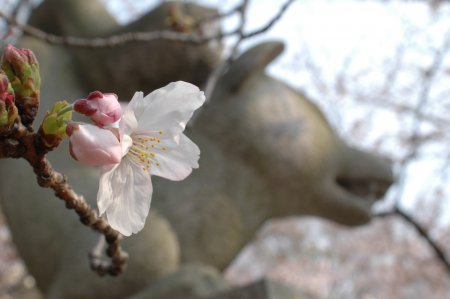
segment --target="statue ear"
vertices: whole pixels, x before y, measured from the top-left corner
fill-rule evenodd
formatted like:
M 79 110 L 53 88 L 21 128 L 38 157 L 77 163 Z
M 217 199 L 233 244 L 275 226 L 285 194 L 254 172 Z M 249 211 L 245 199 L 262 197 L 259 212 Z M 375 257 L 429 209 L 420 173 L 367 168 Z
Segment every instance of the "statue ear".
M 236 60 L 232 64 L 228 70 L 223 76 L 222 83 L 225 83 L 228 87 L 230 91 L 235 92 L 239 90 L 251 77 L 264 71 L 267 65 L 275 59 L 284 49 L 284 43 L 277 41 L 272 41 L 260 44 L 246 51 Z

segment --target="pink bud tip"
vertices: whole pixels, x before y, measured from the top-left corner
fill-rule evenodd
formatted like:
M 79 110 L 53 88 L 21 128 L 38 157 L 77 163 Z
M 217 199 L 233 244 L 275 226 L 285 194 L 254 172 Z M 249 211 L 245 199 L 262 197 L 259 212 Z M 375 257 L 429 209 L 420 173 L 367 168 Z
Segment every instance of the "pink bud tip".
M 97 98 L 102 98 L 104 96 L 103 93 L 102 93 L 99 91 L 93 91 L 95 92 L 91 92 L 86 99 L 89 100 L 93 100 Z
M 19 66 L 25 63 L 28 64 L 36 64 L 37 60 L 34 54 L 31 50 L 27 49 L 23 49 L 17 48 L 15 47 L 10 44 L 9 44 L 5 47 L 3 55 L 3 59 L 10 63 L 16 67 L 21 67 Z
M 106 125 L 112 124 L 121 119 L 122 113 L 121 107 L 116 94 L 110 93 L 104 94 L 98 91 L 95 91 L 90 93 L 86 99 L 81 99 L 76 101 L 74 105 L 74 110 L 84 115 L 88 116 L 98 125 L 102 127 Z
M 95 108 L 89 103 L 85 99 L 81 99 L 74 102 L 74 109 L 75 111 L 84 115 L 89 116 L 93 115 L 97 110 L 96 108 Z
M 79 124 L 75 123 L 68 123 L 66 127 L 66 133 L 68 136 L 72 136 L 73 132 L 77 130 L 79 130 Z

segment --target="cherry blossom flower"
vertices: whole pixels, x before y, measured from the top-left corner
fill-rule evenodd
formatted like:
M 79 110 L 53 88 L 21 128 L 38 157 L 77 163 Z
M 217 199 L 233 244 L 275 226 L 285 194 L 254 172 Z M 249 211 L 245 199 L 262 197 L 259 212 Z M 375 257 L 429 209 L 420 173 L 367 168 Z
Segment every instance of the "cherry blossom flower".
M 205 101 L 205 95 L 195 86 L 185 82 L 179 81 L 157 90 L 144 97 L 142 92 L 136 92 L 123 114 L 120 124 L 122 151 L 123 155 L 120 163 L 114 165 L 104 166 L 100 180 L 97 200 L 100 214 L 106 214 L 108 221 L 112 227 L 126 236 L 139 232 L 143 227 L 150 208 L 152 193 L 151 175 L 155 175 L 176 181 L 182 180 L 190 174 L 193 168 L 198 168 L 199 148 L 183 134 L 186 124 L 193 114 Z

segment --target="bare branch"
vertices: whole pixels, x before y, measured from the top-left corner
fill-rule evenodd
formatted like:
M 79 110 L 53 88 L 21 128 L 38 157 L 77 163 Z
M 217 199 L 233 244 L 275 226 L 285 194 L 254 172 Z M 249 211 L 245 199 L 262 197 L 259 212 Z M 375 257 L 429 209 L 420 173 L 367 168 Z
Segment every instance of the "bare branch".
M 13 8 L 10 14 L 11 18 L 18 19 L 21 12 L 23 8 L 29 5 L 29 0 L 18 0 L 13 7 Z M 8 25 L 4 28 L 4 32 L 0 37 L 0 43 L 5 43 L 5 40 L 12 35 L 16 37 L 21 33 L 18 32 L 14 33 L 12 29 Z
M 450 262 L 443 250 L 439 246 L 430 236 L 426 229 L 419 224 L 414 218 L 403 211 L 396 205 L 392 211 L 379 213 L 374 216 L 378 217 L 399 216 L 414 228 L 418 233 L 422 237 L 423 237 L 428 244 L 436 255 L 436 256 L 444 265 L 449 275 L 450 275 Z
M 235 35 L 240 33 L 240 29 L 238 28 L 229 32 L 216 34 L 211 36 L 203 36 L 196 33 L 184 33 L 167 30 L 144 32 L 131 32 L 117 35 L 113 35 L 105 38 L 86 38 L 67 36 L 60 36 L 47 33 L 35 27 L 21 23 L 14 17 L 0 11 L 0 17 L 6 20 L 11 26 L 15 26 L 22 30 L 24 34 L 37 38 L 51 44 L 65 46 L 87 48 L 99 48 L 120 46 L 132 42 L 147 42 L 160 39 L 195 44 L 202 44 L 210 41 L 223 39 L 223 38 Z M 273 26 L 282 16 L 287 9 L 295 0 L 289 0 L 284 4 L 280 10 L 267 24 L 256 30 L 246 34 L 243 34 L 242 39 L 246 39 L 265 32 Z M 242 3 L 238 8 L 242 10 Z M 245 4 L 249 0 L 244 0 Z
M 244 33 L 245 26 L 246 22 L 246 15 L 248 7 L 249 0 L 243 0 L 241 4 L 233 10 L 239 13 L 240 18 L 240 22 L 238 27 L 234 33 L 238 35 L 238 39 L 233 46 L 227 59 L 224 60 L 214 71 L 209 78 L 205 89 L 205 93 L 207 97 L 211 95 L 216 85 L 219 78 L 230 66 L 232 64 L 238 53 L 239 46 L 244 40 L 263 33 L 270 29 L 276 22 L 280 20 L 283 15 L 288 8 L 295 0 L 289 0 L 282 6 L 278 12 L 267 24 L 256 30 L 249 33 Z
M 34 37 L 44 41 L 50 44 L 56 45 L 85 48 L 99 48 L 120 46 L 132 42 L 147 42 L 160 39 L 197 44 L 202 44 L 214 40 L 222 39 L 222 38 L 236 34 L 237 30 L 226 33 L 219 33 L 213 36 L 201 36 L 196 34 L 176 32 L 168 30 L 145 32 L 131 32 L 117 35 L 113 35 L 105 38 L 84 38 L 68 36 L 60 36 L 44 32 L 44 31 L 32 26 L 19 23 L 16 19 L 0 11 L 0 17 L 4 18 L 10 25 L 20 28 L 26 35 Z
M 55 171 L 45 156 L 50 149 L 45 147 L 39 134 L 34 132 L 31 128 L 27 128 L 19 122 L 12 127 L 11 135 L 0 137 L 0 158 L 24 158 L 32 166 L 37 178 L 38 184 L 44 188 L 50 188 L 55 191 L 55 195 L 64 201 L 67 208 L 75 210 L 80 220 L 83 224 L 104 235 L 108 244 L 107 255 L 112 258 L 110 263 L 101 261 L 98 255 L 91 255 L 91 268 L 100 275 L 109 274 L 115 276 L 123 272 L 128 258 L 128 255 L 121 249 L 120 244 L 122 236 L 109 225 L 107 221 L 101 218 L 96 211 L 89 206 L 83 196 L 77 194 L 72 188 L 64 175 Z
M 232 49 L 228 58 L 222 61 L 222 62 L 213 72 L 209 77 L 205 89 L 205 93 L 208 98 L 211 95 L 221 75 L 227 70 L 237 54 L 238 48 L 240 44 L 244 38 L 244 29 L 246 21 L 246 12 L 248 5 L 249 0 L 244 0 L 237 8 L 238 14 L 239 12 L 240 21 L 239 25 L 237 29 L 238 39 L 235 43 Z

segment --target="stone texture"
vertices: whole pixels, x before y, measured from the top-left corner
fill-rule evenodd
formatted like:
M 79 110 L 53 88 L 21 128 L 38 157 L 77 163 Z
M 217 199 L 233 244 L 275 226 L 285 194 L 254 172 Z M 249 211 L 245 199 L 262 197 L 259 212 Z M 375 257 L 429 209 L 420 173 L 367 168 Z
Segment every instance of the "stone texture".
M 312 297 L 312 295 L 307 294 L 288 286 L 278 282 L 266 279 L 262 280 L 254 283 L 244 287 L 231 290 L 218 295 L 212 296 L 207 299 L 314 299 L 317 297 Z

